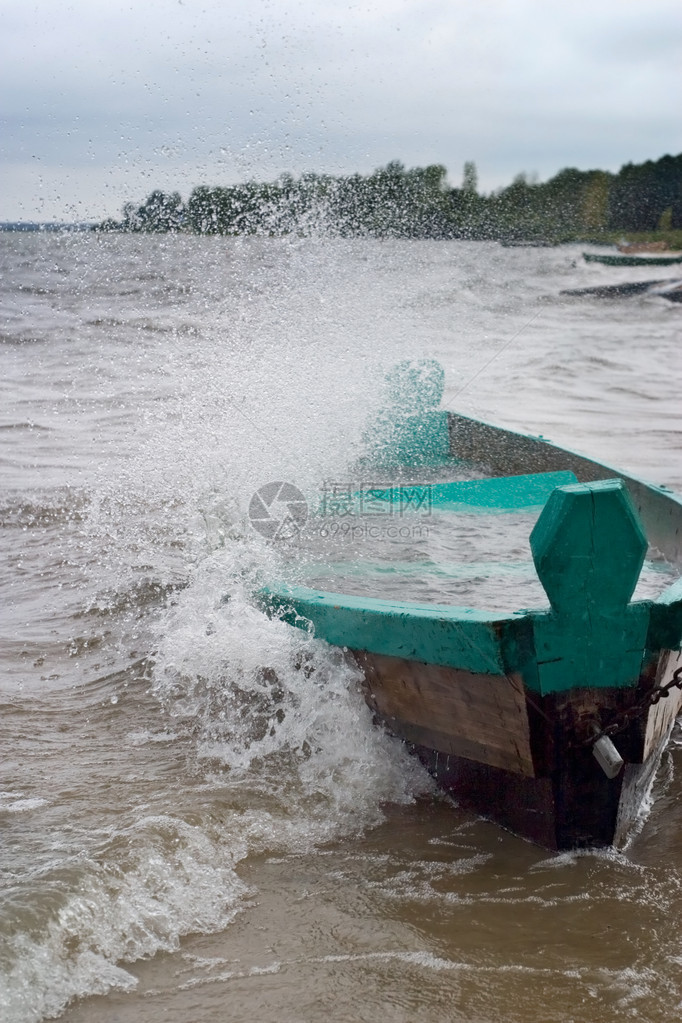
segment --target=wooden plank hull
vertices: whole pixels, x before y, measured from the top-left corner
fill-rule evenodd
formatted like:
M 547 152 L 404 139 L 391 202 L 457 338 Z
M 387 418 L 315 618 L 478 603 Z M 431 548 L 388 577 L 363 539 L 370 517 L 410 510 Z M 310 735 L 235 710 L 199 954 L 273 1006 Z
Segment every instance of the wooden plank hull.
M 546 848 L 560 850 L 625 844 L 639 813 L 682 701 L 679 689 L 634 720 L 613 739 L 627 763 L 615 778 L 607 778 L 593 755 L 589 729 L 595 720 L 605 726 L 637 703 L 647 689 L 666 684 L 682 660 L 681 654 L 666 652 L 634 688 L 581 689 L 542 697 L 527 688 L 519 676 L 484 675 L 361 651 L 352 652 L 365 675 L 365 696 L 377 719 L 409 745 L 438 783 L 461 805 Z

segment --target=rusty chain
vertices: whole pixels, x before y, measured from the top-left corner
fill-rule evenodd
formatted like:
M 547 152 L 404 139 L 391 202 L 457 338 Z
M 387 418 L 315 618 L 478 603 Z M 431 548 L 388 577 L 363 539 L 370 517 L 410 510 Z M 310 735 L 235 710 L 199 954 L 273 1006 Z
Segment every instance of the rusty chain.
M 648 709 L 656 704 L 663 698 L 667 698 L 673 689 L 682 689 L 682 667 L 678 667 L 674 672 L 670 682 L 663 686 L 655 687 L 648 691 L 642 699 L 627 710 L 623 712 L 611 723 L 582 742 L 578 746 L 587 746 L 592 745 L 603 737 L 610 737 L 623 731 L 631 722 L 644 715 Z

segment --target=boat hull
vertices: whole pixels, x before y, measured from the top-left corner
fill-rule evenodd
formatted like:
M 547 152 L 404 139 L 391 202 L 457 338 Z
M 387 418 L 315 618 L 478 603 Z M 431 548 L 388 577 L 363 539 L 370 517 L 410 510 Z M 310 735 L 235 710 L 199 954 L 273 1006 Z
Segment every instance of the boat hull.
M 590 730 L 596 720 L 605 728 L 640 703 L 646 692 L 668 683 L 682 662 L 681 653 L 665 651 L 632 688 L 580 688 L 543 697 L 526 687 L 518 675 L 487 675 L 355 650 L 352 654 L 363 672 L 365 697 L 377 720 L 409 745 L 440 786 L 462 805 L 525 838 L 551 850 L 624 845 L 638 817 L 682 701 L 679 689 L 634 718 L 612 739 L 627 765 L 613 778 L 607 777 L 593 754 Z

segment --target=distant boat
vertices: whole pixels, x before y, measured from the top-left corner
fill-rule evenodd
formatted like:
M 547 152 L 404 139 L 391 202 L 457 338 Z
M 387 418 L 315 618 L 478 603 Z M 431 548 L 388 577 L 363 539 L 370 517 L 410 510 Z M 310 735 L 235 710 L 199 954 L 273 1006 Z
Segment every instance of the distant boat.
M 649 242 L 635 242 L 631 243 L 625 242 L 617 246 L 619 252 L 626 254 L 655 253 L 670 253 L 670 248 L 666 241 L 651 241 Z
M 542 240 L 538 239 L 532 240 L 510 239 L 501 239 L 500 244 L 504 247 L 536 248 L 539 247 L 555 247 L 557 243 L 547 240 Z
M 610 266 L 664 266 L 682 263 L 682 254 L 676 255 L 649 255 L 643 254 L 635 255 L 621 254 L 597 254 L 584 252 L 583 257 L 587 263 L 598 263 Z
M 666 298 L 674 302 L 682 302 L 682 280 L 678 278 L 673 279 L 639 281 L 615 284 L 594 286 L 583 288 L 562 290 L 559 294 L 568 296 L 577 297 L 616 298 L 629 297 L 639 294 L 655 295 Z

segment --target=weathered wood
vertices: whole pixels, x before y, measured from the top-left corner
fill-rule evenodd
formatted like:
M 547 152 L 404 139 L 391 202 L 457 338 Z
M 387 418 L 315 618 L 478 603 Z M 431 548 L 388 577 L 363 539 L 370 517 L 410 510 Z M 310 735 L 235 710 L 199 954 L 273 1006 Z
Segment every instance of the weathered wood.
M 561 486 L 553 491 L 530 536 L 530 544 L 538 575 L 549 598 L 553 610 L 562 615 L 573 614 L 576 607 L 599 608 L 604 614 L 619 613 L 628 604 L 639 578 L 647 547 L 647 540 L 621 480 L 616 479 L 588 484 Z
M 369 704 L 390 729 L 409 742 L 426 746 L 445 754 L 454 754 L 531 777 L 534 772 L 523 680 L 502 675 L 477 675 L 470 672 L 360 651 L 353 651 L 365 674 L 367 699 Z
M 649 608 L 645 603 L 628 606 L 643 564 L 647 542 L 622 480 L 612 480 L 558 487 L 550 497 L 529 539 L 538 575 L 551 603 L 550 613 L 535 616 L 534 630 L 540 689 L 544 693 L 585 686 L 606 687 L 634 685 L 640 674 L 648 630 Z
M 456 413 L 449 413 L 450 452 L 453 458 L 471 463 L 493 476 L 565 470 L 574 472 L 579 482 L 589 482 L 616 477 L 624 481 L 650 543 L 672 562 L 682 565 L 682 498 L 664 487 L 644 482 L 621 470 L 570 451 L 555 446 L 545 438 L 529 436 L 466 417 Z
M 551 778 L 531 778 L 492 766 L 454 755 L 444 755 L 431 749 L 415 745 L 414 752 L 443 790 L 451 794 L 459 805 L 493 821 L 518 835 L 549 849 L 557 849 L 555 805 Z
M 667 697 L 660 700 L 650 708 L 646 720 L 646 728 L 643 747 L 643 759 L 649 758 L 660 744 L 661 740 L 668 736 L 676 718 L 682 709 L 682 689 L 672 689 Z M 682 665 L 682 651 L 668 651 L 661 656 L 660 668 L 656 681 L 657 687 L 663 687 L 671 681 L 675 670 Z
M 595 726 L 605 727 L 637 703 L 643 697 L 640 688 L 584 689 L 552 694 L 540 699 L 526 689 L 530 744 L 534 767 L 533 775 L 507 769 L 497 764 L 473 759 L 458 751 L 450 752 L 441 745 L 424 744 L 403 733 L 397 721 L 394 730 L 405 738 L 442 788 L 451 793 L 460 804 L 549 849 L 566 849 L 623 844 L 627 839 L 653 777 L 674 719 L 670 718 L 646 754 L 644 748 L 647 714 L 631 720 L 626 728 L 613 737 L 619 751 L 629 762 L 616 778 L 607 778 L 594 758 L 589 740 Z M 664 677 L 652 664 L 644 689 Z

